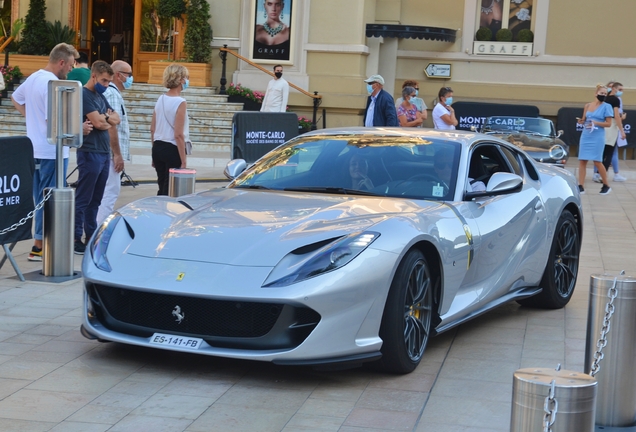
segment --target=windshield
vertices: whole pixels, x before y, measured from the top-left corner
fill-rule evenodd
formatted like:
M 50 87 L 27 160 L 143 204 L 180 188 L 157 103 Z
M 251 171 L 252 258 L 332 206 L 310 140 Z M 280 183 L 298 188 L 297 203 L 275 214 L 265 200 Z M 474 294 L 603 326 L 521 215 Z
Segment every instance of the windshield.
M 307 191 L 317 193 L 331 193 L 353 195 L 364 195 L 441 200 L 452 199 L 457 176 L 457 168 L 461 147 L 459 143 L 440 140 L 430 140 L 417 137 L 358 135 L 320 135 L 299 137 L 271 151 L 235 179 L 228 187 L 293 191 Z
M 482 131 L 485 132 L 504 131 L 508 132 L 512 131 L 517 132 L 535 133 L 548 136 L 554 135 L 553 123 L 550 120 L 541 118 L 521 117 L 510 117 L 498 116 L 487 118 Z

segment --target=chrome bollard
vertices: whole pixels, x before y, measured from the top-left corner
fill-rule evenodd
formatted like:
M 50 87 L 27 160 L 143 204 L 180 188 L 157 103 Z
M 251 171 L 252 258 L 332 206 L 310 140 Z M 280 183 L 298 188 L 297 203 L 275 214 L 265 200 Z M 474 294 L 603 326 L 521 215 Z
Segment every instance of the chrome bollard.
M 74 275 L 73 247 L 74 239 L 75 199 L 74 195 L 75 191 L 71 188 L 53 188 L 49 200 L 44 204 L 43 223 L 43 272 L 44 276 L 66 277 Z
M 186 169 L 171 168 L 169 171 L 169 190 L 168 192 L 170 197 L 178 197 L 184 195 L 195 193 L 196 170 L 184 168 Z
M 585 358 L 585 371 L 593 374 L 598 381 L 598 394 L 596 412 L 596 424 L 602 426 L 611 426 L 624 427 L 636 425 L 636 377 L 633 371 L 636 360 L 636 340 L 634 336 L 636 331 L 636 278 L 632 276 L 601 274 L 593 274 L 590 279 L 590 287 Z M 601 355 L 597 354 L 599 342 L 603 346 Z M 597 371 L 595 371 L 595 355 L 599 358 Z M 610 302 L 610 293 L 614 299 Z M 609 322 L 609 326 L 604 325 Z
M 542 368 L 528 368 L 517 370 L 513 376 L 513 390 L 510 432 L 536 432 L 545 430 L 546 412 L 553 422 L 547 430 L 554 432 L 594 432 L 594 420 L 597 383 L 595 378 L 580 372 Z M 554 386 L 552 394 L 553 398 L 550 398 L 553 380 Z

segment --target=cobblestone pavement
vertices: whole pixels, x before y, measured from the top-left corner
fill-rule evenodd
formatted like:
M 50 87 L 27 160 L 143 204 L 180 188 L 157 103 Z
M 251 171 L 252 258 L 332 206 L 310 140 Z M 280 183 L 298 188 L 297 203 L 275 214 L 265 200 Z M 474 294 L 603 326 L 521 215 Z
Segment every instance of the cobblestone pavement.
M 0 271 L 0 431 L 171 431 L 374 431 L 399 430 L 423 432 L 488 431 L 509 431 L 513 371 L 526 367 L 554 367 L 560 362 L 565 369 L 583 371 L 589 279 L 593 273 L 626 271 L 635 274 L 634 245 L 636 241 L 636 161 L 620 162 L 628 182 L 612 184 L 611 195 L 598 196 L 599 186 L 588 177 L 583 201 L 585 226 L 578 284 L 571 303 L 562 310 L 545 311 L 522 308 L 514 302 L 499 308 L 432 340 L 423 361 L 414 373 L 404 376 L 383 375 L 363 368 L 336 372 L 318 372 L 308 368 L 280 367 L 265 363 L 230 360 L 84 340 L 79 332 L 82 292 L 81 279 L 62 283 L 19 281 L 8 262 Z M 41 264 L 26 261 L 31 241 L 23 241 L 13 251 L 23 273 L 41 271 Z M 136 188 L 124 187 L 118 204 L 157 193 L 154 184 L 142 184 Z M 126 171 L 138 179 L 154 178 L 148 167 L 130 166 Z M 202 183 L 196 188 L 217 187 L 222 183 Z M 78 258 L 74 268 L 81 269 Z

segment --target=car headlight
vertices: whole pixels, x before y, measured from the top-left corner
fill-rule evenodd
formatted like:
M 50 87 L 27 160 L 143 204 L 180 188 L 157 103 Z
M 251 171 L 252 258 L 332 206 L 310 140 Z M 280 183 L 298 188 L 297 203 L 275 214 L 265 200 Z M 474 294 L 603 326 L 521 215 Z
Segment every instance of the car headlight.
M 304 247 L 290 253 L 282 259 L 272 271 L 263 285 L 265 287 L 280 287 L 290 285 L 337 269 L 349 263 L 363 251 L 381 235 L 376 232 L 358 232 L 340 238 L 318 248 Z
M 550 148 L 549 152 L 549 156 L 554 160 L 559 160 L 563 159 L 566 155 L 567 154 L 564 148 L 560 145 L 554 145 Z
M 90 245 L 90 250 L 93 261 L 96 267 L 104 271 L 111 272 L 112 270 L 107 258 L 106 253 L 111 237 L 118 223 L 123 218 L 118 212 L 114 212 L 105 219 L 92 238 L 92 242 Z

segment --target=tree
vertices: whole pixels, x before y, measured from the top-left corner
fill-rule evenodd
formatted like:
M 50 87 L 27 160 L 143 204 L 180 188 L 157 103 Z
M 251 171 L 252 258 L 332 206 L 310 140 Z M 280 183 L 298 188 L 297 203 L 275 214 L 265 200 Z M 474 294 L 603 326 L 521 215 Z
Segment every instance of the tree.
M 205 0 L 190 0 L 186 10 L 187 22 L 187 27 L 184 40 L 184 50 L 188 62 L 209 63 L 211 59 L 212 50 L 211 46 L 212 38 L 212 29 L 209 23 L 211 16 L 209 3 Z
M 22 39 L 19 45 L 18 52 L 22 54 L 39 55 L 49 55 L 46 51 L 46 44 L 43 42 L 47 40 L 48 33 L 45 16 L 46 9 L 45 0 L 30 0 L 29 7 L 25 20 L 25 24 L 22 33 Z

